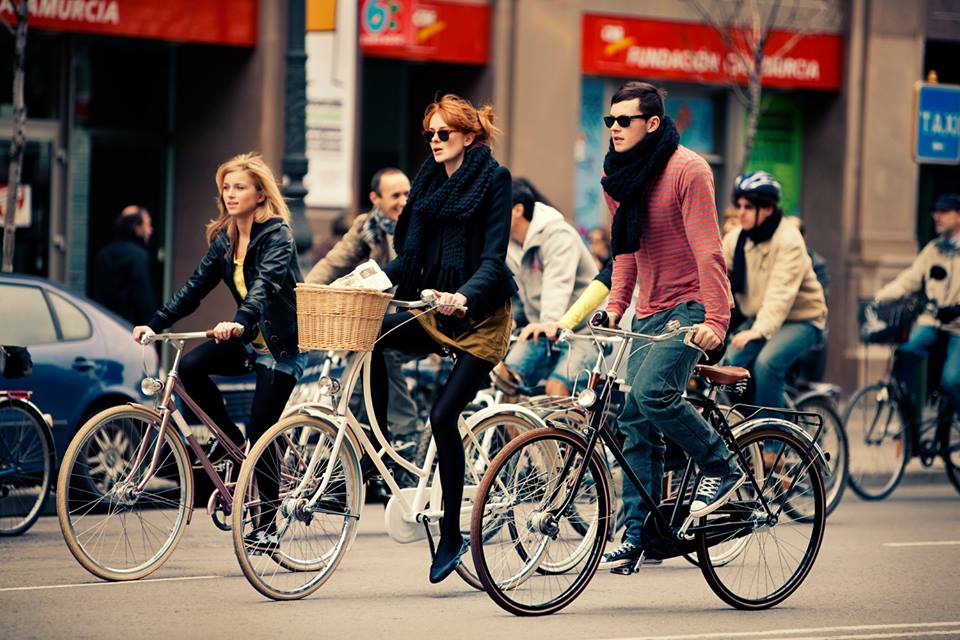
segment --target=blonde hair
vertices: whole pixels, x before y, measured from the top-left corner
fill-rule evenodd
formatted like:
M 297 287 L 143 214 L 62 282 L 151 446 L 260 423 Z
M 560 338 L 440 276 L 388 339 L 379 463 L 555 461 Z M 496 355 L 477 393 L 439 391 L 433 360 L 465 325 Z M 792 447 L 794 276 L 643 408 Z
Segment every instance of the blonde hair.
M 220 165 L 215 174 L 218 195 L 216 200 L 219 213 L 218 217 L 210 221 L 206 227 L 206 238 L 209 245 L 219 232 L 226 229 L 229 238 L 233 244 L 238 236 L 236 221 L 228 214 L 222 195 L 223 183 L 226 175 L 233 172 L 242 171 L 251 177 L 258 192 L 266 197 L 254 211 L 254 222 L 263 222 L 277 216 L 289 223 L 290 213 L 273 173 L 260 154 L 255 151 L 236 155 Z
M 454 94 L 446 94 L 441 99 L 430 104 L 425 111 L 423 122 L 423 128 L 428 130 L 430 120 L 435 113 L 440 113 L 445 123 L 450 127 L 466 134 L 471 133 L 475 134 L 474 144 L 492 147 L 494 140 L 502 131 L 494 125 L 495 117 L 494 108 L 490 105 L 484 105 L 478 109 L 468 100 Z

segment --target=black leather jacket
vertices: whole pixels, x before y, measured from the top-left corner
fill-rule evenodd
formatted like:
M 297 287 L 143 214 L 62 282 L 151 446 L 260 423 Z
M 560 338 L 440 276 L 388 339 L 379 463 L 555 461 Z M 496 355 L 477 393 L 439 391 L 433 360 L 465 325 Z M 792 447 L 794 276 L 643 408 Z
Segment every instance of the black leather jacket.
M 254 223 L 243 267 L 244 279 L 247 285 L 247 296 L 241 297 L 233 282 L 233 250 L 225 230 L 215 237 L 206 254 L 190 278 L 154 316 L 147 324 L 154 331 L 159 332 L 195 311 L 204 297 L 222 280 L 227 286 L 239 306 L 234 319 L 246 328 L 241 340 L 248 342 L 255 338 L 257 328 L 261 332 L 272 355 L 276 358 L 284 358 L 298 354 L 295 284 L 303 281 L 291 228 L 281 219 L 273 218 L 261 223 Z

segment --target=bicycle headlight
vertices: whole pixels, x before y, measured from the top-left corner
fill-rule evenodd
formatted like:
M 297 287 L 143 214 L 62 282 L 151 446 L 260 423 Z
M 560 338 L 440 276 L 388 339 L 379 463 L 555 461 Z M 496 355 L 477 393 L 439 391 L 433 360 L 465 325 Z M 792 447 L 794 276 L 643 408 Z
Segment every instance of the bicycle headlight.
M 584 409 L 589 409 L 593 406 L 597 399 L 597 394 L 592 388 L 585 388 L 577 395 L 577 404 Z
M 140 384 L 141 392 L 146 396 L 153 396 L 163 389 L 164 384 L 161 380 L 151 377 L 144 377 Z

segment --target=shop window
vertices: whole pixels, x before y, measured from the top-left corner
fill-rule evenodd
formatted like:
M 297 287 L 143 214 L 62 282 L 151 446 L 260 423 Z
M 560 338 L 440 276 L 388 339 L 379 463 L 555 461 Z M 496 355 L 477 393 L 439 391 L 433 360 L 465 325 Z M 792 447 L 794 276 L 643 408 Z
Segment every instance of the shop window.
M 28 29 L 24 90 L 28 119 L 53 119 L 59 117 L 61 93 L 60 71 L 63 60 L 63 37 Z M 0 32 L 0 117 L 12 117 L 13 68 L 14 40 L 9 34 Z
M 57 342 L 56 330 L 49 309 L 40 287 L 18 285 L 0 284 L 0 298 L 5 302 L 0 307 L 0 344 L 23 346 L 29 346 Z
M 803 123 L 801 110 L 787 94 L 768 94 L 764 99 L 757 130 L 746 171 L 764 170 L 773 174 L 781 184 L 783 191 L 780 205 L 784 212 L 796 214 L 800 212 L 800 197 L 802 188 L 803 136 Z

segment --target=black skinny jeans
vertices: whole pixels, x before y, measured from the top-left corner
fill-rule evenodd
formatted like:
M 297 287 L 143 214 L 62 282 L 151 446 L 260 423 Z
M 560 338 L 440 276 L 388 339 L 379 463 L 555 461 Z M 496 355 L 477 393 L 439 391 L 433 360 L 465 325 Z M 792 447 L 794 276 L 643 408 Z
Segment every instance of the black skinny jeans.
M 237 340 L 230 340 L 219 344 L 211 340 L 201 345 L 184 356 L 180 368 L 180 378 L 188 394 L 200 407 L 238 446 L 243 447 L 243 435 L 227 413 L 222 395 L 209 375 L 235 376 L 244 375 L 250 371 L 247 367 L 248 353 L 244 345 Z M 247 435 L 252 445 L 272 426 L 277 422 L 296 383 L 294 376 L 255 364 L 256 384 Z M 262 502 L 261 522 L 267 523 L 268 531 L 273 532 L 274 517 L 279 496 L 279 462 L 274 455 L 263 455 L 256 469 L 257 484 Z
M 464 478 L 464 451 L 458 427 L 458 417 L 487 378 L 494 364 L 461 351 L 453 370 L 439 393 L 430 413 L 430 422 L 436 444 L 443 500 L 444 516 L 441 526 L 441 542 L 459 548 L 461 536 L 460 527 L 460 515 Z M 441 348 L 420 326 L 409 312 L 386 314 L 381 329 L 382 338 L 378 341 L 372 355 L 371 391 L 377 422 L 382 426 L 386 425 L 389 396 L 389 386 L 383 352 L 388 349 L 396 349 L 411 353 L 441 353 Z

